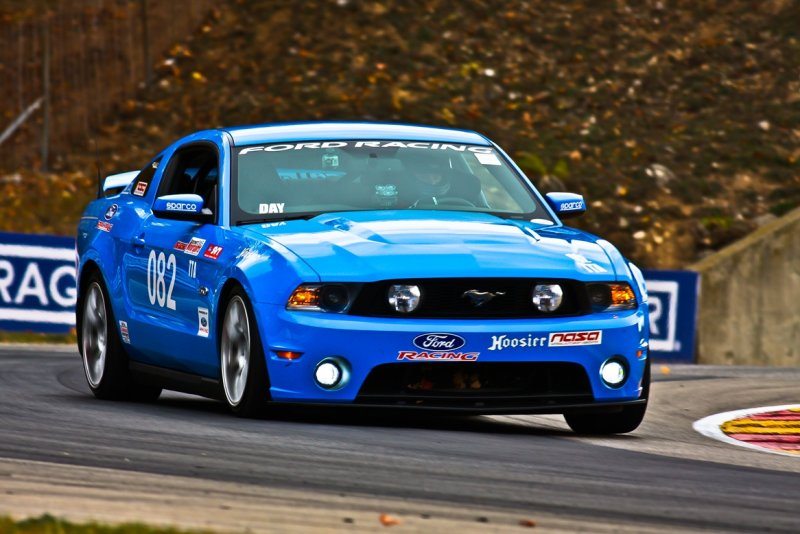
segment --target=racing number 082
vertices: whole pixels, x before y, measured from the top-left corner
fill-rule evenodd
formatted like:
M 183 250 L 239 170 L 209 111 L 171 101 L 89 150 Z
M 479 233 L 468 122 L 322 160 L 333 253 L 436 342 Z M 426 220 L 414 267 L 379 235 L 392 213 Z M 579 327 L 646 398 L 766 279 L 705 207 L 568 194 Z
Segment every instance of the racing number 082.
M 159 307 L 166 307 L 172 310 L 176 310 L 176 302 L 172 298 L 172 294 L 174 286 L 176 273 L 176 260 L 174 254 L 170 254 L 168 259 L 163 251 L 157 254 L 155 250 L 151 250 L 148 260 L 147 275 L 147 283 L 148 295 L 151 305 L 155 305 L 157 301 Z M 166 286 L 165 274 L 171 268 L 171 277 L 168 289 Z

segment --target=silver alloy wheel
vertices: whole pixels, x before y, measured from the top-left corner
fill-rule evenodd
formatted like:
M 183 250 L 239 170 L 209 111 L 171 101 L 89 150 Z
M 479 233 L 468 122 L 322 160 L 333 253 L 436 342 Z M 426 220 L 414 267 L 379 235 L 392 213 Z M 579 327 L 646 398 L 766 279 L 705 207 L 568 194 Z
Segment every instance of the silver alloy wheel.
M 99 386 L 104 374 L 107 352 L 108 325 L 105 302 L 101 286 L 96 282 L 92 282 L 87 291 L 84 303 L 82 322 L 82 352 L 85 371 L 90 386 L 95 389 Z
M 240 296 L 234 296 L 228 304 L 223 322 L 220 349 L 221 349 L 221 371 L 224 390 L 228 403 L 232 406 L 238 406 L 244 395 L 248 377 L 250 353 L 250 339 L 249 322 L 246 307 Z

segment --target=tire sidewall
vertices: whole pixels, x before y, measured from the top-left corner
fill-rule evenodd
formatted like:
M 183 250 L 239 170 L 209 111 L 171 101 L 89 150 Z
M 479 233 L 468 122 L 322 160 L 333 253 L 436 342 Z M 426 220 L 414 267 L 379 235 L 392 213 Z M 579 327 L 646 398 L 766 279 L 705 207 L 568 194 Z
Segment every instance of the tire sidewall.
M 86 283 L 86 290 L 82 292 L 81 299 L 80 314 L 81 322 L 80 326 L 79 347 L 86 380 L 92 392 L 102 398 L 111 397 L 124 379 L 127 364 L 110 301 L 109 295 L 101 276 L 96 273 L 92 273 Z M 83 322 L 89 289 L 95 284 L 99 287 L 103 300 L 106 317 L 106 352 L 104 366 L 101 379 L 94 387 L 89 379 L 86 359 L 83 350 Z
M 239 286 L 234 286 L 226 296 L 224 303 L 220 308 L 223 312 L 221 319 L 218 323 L 218 341 L 217 346 L 220 369 L 220 397 L 234 414 L 244 417 L 258 417 L 265 411 L 269 398 L 269 382 L 267 372 L 265 356 L 253 308 L 247 295 Z M 231 404 L 225 389 L 222 366 L 222 331 L 229 306 L 237 296 L 244 305 L 248 323 L 250 341 L 248 353 L 248 375 L 246 381 L 245 390 L 240 401 L 235 405 Z

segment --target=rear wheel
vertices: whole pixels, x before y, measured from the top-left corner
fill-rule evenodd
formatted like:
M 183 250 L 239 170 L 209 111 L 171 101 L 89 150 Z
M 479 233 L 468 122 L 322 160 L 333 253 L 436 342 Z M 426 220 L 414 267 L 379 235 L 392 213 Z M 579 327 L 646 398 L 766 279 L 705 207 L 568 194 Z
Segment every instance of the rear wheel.
M 575 433 L 600 435 L 617 434 L 632 432 L 640 425 L 646 413 L 650 387 L 650 361 L 648 357 L 642 384 L 642 397 L 646 402 L 638 405 L 623 407 L 621 411 L 608 413 L 598 412 L 568 413 L 564 415 L 566 422 Z
M 220 360 L 222 389 L 226 403 L 233 413 L 242 417 L 259 417 L 265 413 L 269 398 L 268 380 L 264 353 L 253 313 L 246 296 L 239 287 L 232 289 L 224 307 L 224 313 L 221 324 L 220 343 Z
M 99 399 L 151 401 L 157 399 L 161 392 L 161 388 L 137 384 L 130 377 L 127 357 L 122 346 L 104 286 L 99 275 L 96 273 L 89 276 L 87 287 L 80 304 L 80 336 L 79 343 L 86 379 L 93 394 Z

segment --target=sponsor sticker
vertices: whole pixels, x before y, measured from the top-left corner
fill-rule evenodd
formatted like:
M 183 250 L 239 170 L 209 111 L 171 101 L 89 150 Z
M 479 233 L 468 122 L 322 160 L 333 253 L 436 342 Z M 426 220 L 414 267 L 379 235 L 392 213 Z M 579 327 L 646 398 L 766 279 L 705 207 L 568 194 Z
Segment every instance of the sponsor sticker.
M 327 181 L 336 182 L 347 174 L 341 171 L 329 170 L 282 168 L 277 168 L 278 175 L 282 181 Z
M 191 212 L 197 212 L 197 204 L 193 203 L 179 202 L 166 202 L 166 211 Z
M 501 162 L 500 161 L 495 154 L 491 153 L 486 154 L 484 153 L 476 153 L 475 155 L 477 159 L 481 164 L 485 165 L 489 165 L 500 166 Z
M 142 181 L 138 181 L 140 182 L 137 182 L 133 192 L 134 195 L 139 196 L 144 196 L 147 190 L 148 184 L 149 183 Z
M 124 343 L 129 344 L 130 344 L 130 340 L 127 322 L 125 321 L 119 321 L 120 331 L 121 338 Z
M 511 337 L 507 335 L 493 335 L 492 338 L 491 344 L 487 349 L 491 351 L 502 350 L 510 348 L 530 348 L 545 347 L 548 339 L 546 335 L 541 336 L 532 334 L 528 334 L 527 336 L 515 336 Z
M 334 153 L 326 153 L 328 154 L 323 154 L 322 159 L 322 164 L 323 168 L 337 168 L 339 165 L 339 156 Z
M 198 331 L 197 335 L 203 337 L 209 337 L 209 313 L 207 308 L 198 307 Z
M 203 256 L 210 259 L 217 260 L 223 250 L 222 246 L 211 244 L 209 244 L 204 253 Z
M 479 353 L 475 352 L 428 352 L 406 351 L 400 351 L 397 356 L 397 360 L 416 361 L 476 361 L 479 357 Z
M 184 250 L 185 253 L 193 256 L 197 256 L 200 252 L 204 245 L 207 240 L 204 239 L 193 237 L 190 241 L 186 246 Z
M 259 206 L 259 214 L 263 214 L 284 213 L 285 203 L 261 203 Z
M 105 220 L 110 220 L 118 211 L 119 208 L 117 204 L 112 204 L 107 210 L 104 215 Z
M 400 351 L 396 360 L 415 361 L 474 361 L 478 359 L 480 353 L 474 352 L 458 352 L 466 343 L 465 339 L 460 336 L 449 333 L 427 333 L 416 336 L 413 341 L 414 346 L 422 350 L 418 351 Z
M 113 227 L 113 224 L 105 221 L 98 221 L 96 225 L 96 228 L 105 232 L 110 232 Z
M 197 264 L 195 260 L 189 260 L 188 271 L 188 276 L 193 279 L 196 278 L 197 274 Z
M 560 204 L 560 211 L 571 211 L 580 210 L 584 209 L 584 201 L 574 201 L 572 202 L 568 202 Z
M 548 345 L 551 347 L 570 346 L 589 345 L 598 345 L 602 343 L 602 331 L 578 331 L 574 332 L 550 333 Z
M 174 248 L 176 250 L 181 252 L 185 251 L 188 244 L 188 243 L 180 241 L 179 241 L 175 243 Z
M 461 337 L 457 335 L 448 333 L 427 333 L 415 337 L 413 341 L 414 346 L 420 349 L 431 351 L 453 351 L 465 346 L 465 340 Z

